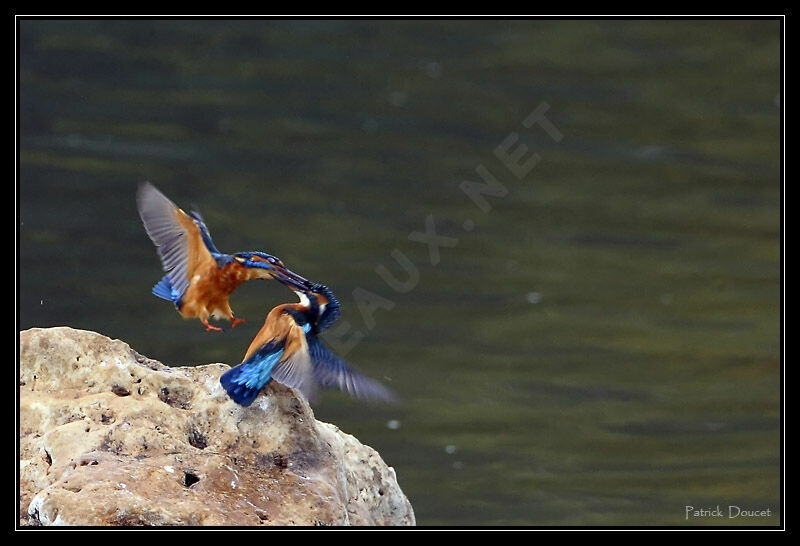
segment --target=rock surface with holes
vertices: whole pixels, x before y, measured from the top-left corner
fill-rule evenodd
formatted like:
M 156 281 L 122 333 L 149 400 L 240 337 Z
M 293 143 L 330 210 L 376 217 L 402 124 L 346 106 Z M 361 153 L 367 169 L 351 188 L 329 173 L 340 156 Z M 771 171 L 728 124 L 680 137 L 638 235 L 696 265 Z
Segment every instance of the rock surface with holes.
M 272 383 L 248 409 L 234 404 L 220 387 L 218 378 L 229 366 L 221 364 L 172 368 L 138 354 L 123 342 L 92 332 L 64 328 L 30 329 L 20 333 L 20 525 L 204 525 L 237 526 L 278 525 L 414 525 L 413 509 L 398 485 L 393 469 L 385 464 L 377 452 L 332 425 L 316 421 L 308 404 L 291 389 Z

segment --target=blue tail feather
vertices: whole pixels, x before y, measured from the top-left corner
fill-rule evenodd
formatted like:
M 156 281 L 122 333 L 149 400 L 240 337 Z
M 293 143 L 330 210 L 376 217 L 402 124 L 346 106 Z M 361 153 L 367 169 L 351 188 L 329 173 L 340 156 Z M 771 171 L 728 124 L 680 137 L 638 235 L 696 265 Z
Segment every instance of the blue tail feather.
M 182 295 L 175 290 L 173 288 L 167 275 L 165 275 L 152 289 L 152 293 L 158 297 L 173 302 L 176 306 L 180 307 Z

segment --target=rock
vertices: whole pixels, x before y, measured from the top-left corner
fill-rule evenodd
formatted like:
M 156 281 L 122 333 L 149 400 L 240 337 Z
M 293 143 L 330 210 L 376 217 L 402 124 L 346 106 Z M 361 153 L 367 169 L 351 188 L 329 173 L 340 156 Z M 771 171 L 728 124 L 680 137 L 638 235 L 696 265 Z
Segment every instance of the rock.
M 385 464 L 377 452 L 336 427 L 316 420 L 308 403 L 289 388 L 273 382 L 248 409 L 237 405 L 229 399 L 217 380 L 229 366 L 220 364 L 172 368 L 138 354 L 123 342 L 92 332 L 61 327 L 20 332 L 20 525 L 78 525 L 82 526 L 183 525 L 253 526 L 264 525 L 415 525 L 412 507 L 398 485 L 393 469 Z

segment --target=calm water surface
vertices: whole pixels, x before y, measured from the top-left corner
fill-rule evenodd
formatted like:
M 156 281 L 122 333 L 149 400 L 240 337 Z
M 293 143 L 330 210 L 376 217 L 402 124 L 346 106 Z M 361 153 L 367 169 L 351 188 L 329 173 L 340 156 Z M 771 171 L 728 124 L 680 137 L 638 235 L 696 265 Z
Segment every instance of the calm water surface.
M 375 447 L 393 468 L 422 525 L 777 524 L 780 513 L 780 26 L 776 21 L 275 22 L 265 21 L 27 21 L 20 24 L 19 327 L 70 325 L 125 340 L 137 351 L 171 365 L 238 363 L 271 306 L 292 300 L 278 283 L 249 283 L 233 294 L 232 308 L 249 323 L 221 334 L 206 334 L 198 321 L 183 321 L 168 304 L 149 295 L 161 273 L 156 254 L 140 223 L 133 198 L 139 181 L 151 180 L 182 207 L 198 206 L 223 251 L 262 250 L 274 253 L 301 274 L 331 286 L 340 298 L 349 329 L 333 339 L 353 365 L 390 385 L 403 399 L 397 407 L 365 407 L 337 393 L 326 393 L 314 406 L 316 415 Z M 685 519 L 685 507 L 730 506 L 772 510 L 770 519 Z M 464 180 L 480 183 L 479 166 L 498 181 L 480 209 L 459 187 Z M 539 154 L 527 173 L 515 176 L 496 155 L 497 146 L 516 152 L 528 147 L 519 164 Z M 397 292 L 376 269 L 382 265 L 401 283 L 410 280 L 400 263 L 412 264 L 418 276 Z M 557 132 L 522 122 L 540 106 Z M 429 217 L 439 238 L 434 252 L 413 233 L 425 233 Z M 374 294 L 364 312 L 364 291 Z

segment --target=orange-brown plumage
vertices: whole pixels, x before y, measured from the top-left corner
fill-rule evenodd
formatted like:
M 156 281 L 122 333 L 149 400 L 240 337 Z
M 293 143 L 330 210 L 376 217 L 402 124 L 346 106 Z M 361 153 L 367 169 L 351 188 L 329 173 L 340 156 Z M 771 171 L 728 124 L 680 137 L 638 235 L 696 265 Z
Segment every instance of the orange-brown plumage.
M 219 268 L 215 261 L 202 263 L 196 270 L 183 297 L 183 304 L 179 311 L 184 318 L 199 318 L 206 321 L 211 315 L 235 321 L 234 316 L 229 304 L 229 296 L 244 282 L 258 278 L 272 278 L 266 270 L 249 268 L 235 260 Z
M 174 216 L 176 222 L 186 235 L 188 253 L 186 263 L 186 268 L 188 272 L 196 272 L 200 271 L 204 268 L 216 267 L 216 262 L 203 241 L 199 226 L 180 208 L 175 207 Z
M 303 307 L 299 304 L 281 304 L 272 309 L 268 314 L 261 329 L 256 335 L 247 350 L 243 360 L 250 358 L 257 349 L 273 340 L 286 338 L 286 353 L 302 351 L 305 345 L 304 333 L 297 325 L 294 318 L 286 311 L 290 310 L 302 311 Z

